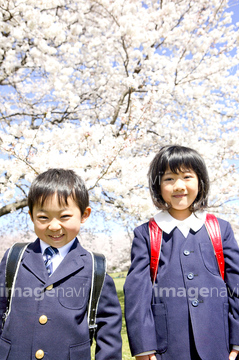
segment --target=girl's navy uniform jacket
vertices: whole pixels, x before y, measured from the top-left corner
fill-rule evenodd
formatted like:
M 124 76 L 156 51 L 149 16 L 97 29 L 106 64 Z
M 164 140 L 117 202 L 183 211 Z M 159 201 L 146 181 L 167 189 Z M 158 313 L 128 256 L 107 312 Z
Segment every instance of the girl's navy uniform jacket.
M 76 239 L 68 253 L 54 273 L 49 277 L 46 270 L 40 248 L 39 239 L 30 244 L 24 253 L 17 277 L 14 295 L 10 314 L 7 319 L 0 337 L 0 360 L 30 359 L 59 360 L 90 360 L 91 356 L 88 325 L 87 320 L 87 308 L 91 283 L 92 262 L 90 254 L 80 244 Z M 96 339 L 96 360 L 121 360 L 121 311 L 113 281 L 110 277 L 106 275 L 99 303 L 97 320 L 98 328 Z M 3 291 L 5 280 L 5 267 L 7 253 L 0 264 L 0 282 Z M 0 301 L 0 318 L 6 309 L 6 299 L 2 290 Z
M 132 263 L 125 284 L 125 312 L 127 328 L 132 355 L 154 350 L 158 352 L 157 358 L 164 360 L 195 360 L 193 353 L 193 347 L 201 359 L 206 360 L 212 359 L 223 360 L 227 359 L 232 345 L 239 345 L 239 250 L 230 224 L 218 218 L 220 226 L 225 260 L 225 284 L 220 275 L 217 262 L 214 254 L 214 250 L 204 225 L 196 232 L 190 231 L 186 239 L 177 227 L 169 234 L 163 233 L 162 245 L 158 273 L 154 289 L 152 285 L 150 274 L 150 245 L 148 223 L 143 224 L 135 229 L 132 250 Z

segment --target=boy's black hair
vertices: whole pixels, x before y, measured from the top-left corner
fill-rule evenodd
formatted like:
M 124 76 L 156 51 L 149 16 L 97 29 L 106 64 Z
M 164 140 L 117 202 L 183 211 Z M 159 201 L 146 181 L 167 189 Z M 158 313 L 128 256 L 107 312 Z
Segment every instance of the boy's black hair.
M 154 204 L 160 210 L 169 210 L 169 205 L 165 203 L 161 195 L 161 189 L 160 185 L 161 179 L 168 167 L 175 174 L 181 171 L 183 172 L 190 169 L 197 173 L 199 187 L 197 196 L 190 208 L 192 212 L 206 208 L 208 206 L 209 178 L 206 166 L 204 161 L 197 151 L 187 147 L 176 145 L 163 146 L 151 162 L 148 174 L 150 194 Z
M 84 182 L 81 177 L 76 174 L 73 170 L 61 169 L 62 168 L 50 169 L 38 175 L 33 181 L 29 191 L 28 198 L 28 205 L 31 216 L 32 214 L 34 205 L 38 204 L 42 207 L 46 199 L 57 193 L 59 204 L 62 205 L 62 204 L 67 205 L 67 201 L 68 197 L 72 197 L 72 198 L 76 203 L 81 211 L 81 215 L 83 215 L 85 210 L 89 205 L 89 196 Z

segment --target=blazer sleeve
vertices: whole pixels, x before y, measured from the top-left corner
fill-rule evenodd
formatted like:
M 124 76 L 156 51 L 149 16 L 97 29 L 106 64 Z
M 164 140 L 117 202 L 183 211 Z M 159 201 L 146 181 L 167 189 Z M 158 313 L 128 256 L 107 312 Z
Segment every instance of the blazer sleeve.
M 153 289 L 150 274 L 150 250 L 149 239 L 148 222 L 135 229 L 131 253 L 131 266 L 128 273 L 124 287 L 125 299 L 125 316 L 128 335 L 131 352 L 133 356 L 144 352 L 153 351 L 157 349 L 156 333 L 154 319 L 152 312 L 151 306 Z
M 228 293 L 229 309 L 229 322 L 230 344 L 233 345 L 239 345 L 239 248 L 232 229 L 229 223 L 218 218 L 220 225 L 221 233 L 223 244 L 223 249 L 225 264 L 225 282 L 227 286 Z
M 116 289 L 113 280 L 107 273 L 106 275 L 99 302 L 97 313 L 97 330 L 95 338 L 96 342 L 95 359 L 98 360 L 122 360 L 122 345 L 121 332 L 122 318 L 121 307 L 117 295 Z
M 2 317 L 6 310 L 7 304 L 7 293 L 5 285 L 5 273 L 6 263 L 8 251 L 7 251 L 4 256 L 0 264 L 0 335 L 2 331 Z

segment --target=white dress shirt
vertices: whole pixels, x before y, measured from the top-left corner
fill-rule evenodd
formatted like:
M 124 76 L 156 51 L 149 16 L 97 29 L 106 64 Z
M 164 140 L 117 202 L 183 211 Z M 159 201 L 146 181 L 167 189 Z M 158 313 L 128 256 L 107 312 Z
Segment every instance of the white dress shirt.
M 75 237 L 74 239 L 65 245 L 59 248 L 58 249 L 58 253 L 53 256 L 52 259 L 52 274 L 60 264 L 69 251 L 71 247 L 75 240 Z M 40 244 L 42 256 L 43 256 L 45 249 L 50 246 L 50 245 L 46 243 L 40 239 Z

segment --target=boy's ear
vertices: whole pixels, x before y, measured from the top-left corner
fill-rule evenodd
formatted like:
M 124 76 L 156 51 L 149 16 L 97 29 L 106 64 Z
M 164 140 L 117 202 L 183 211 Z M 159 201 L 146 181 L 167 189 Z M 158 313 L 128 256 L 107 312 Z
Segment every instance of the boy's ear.
M 81 218 L 81 223 L 87 222 L 86 221 L 90 215 L 91 213 L 91 208 L 89 207 L 87 207 L 84 212 Z
M 32 222 L 33 222 L 33 218 L 31 213 L 29 209 L 28 213 L 30 216 Z

